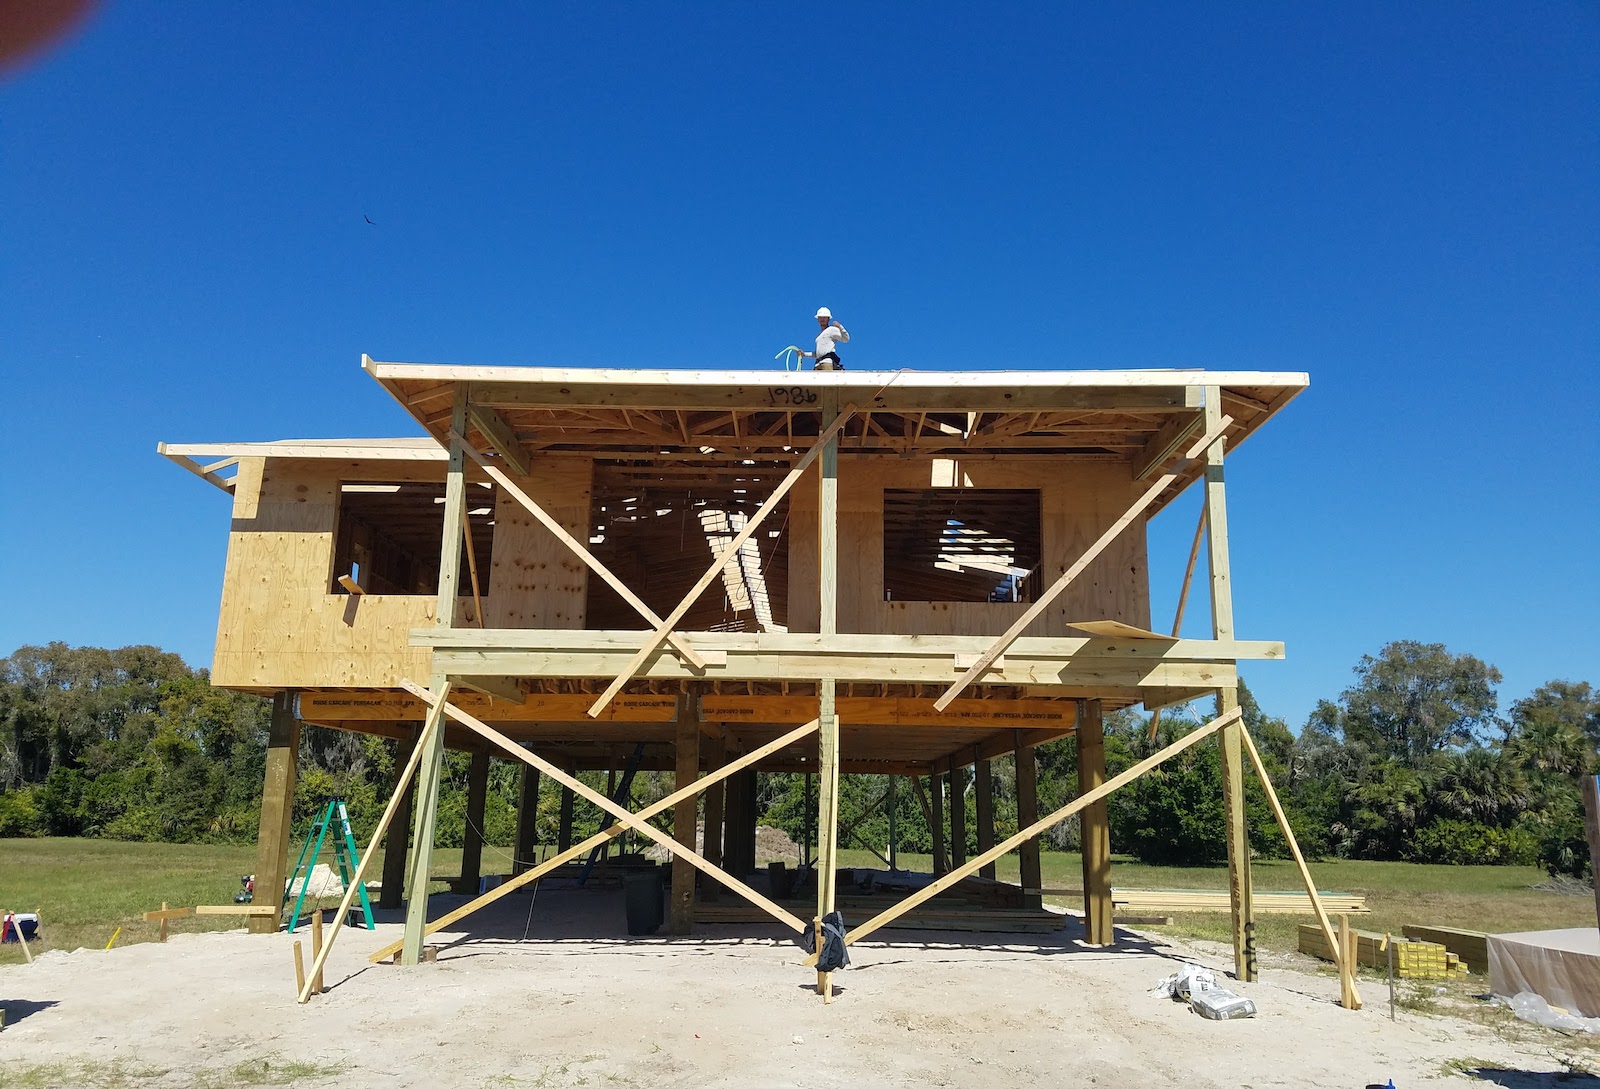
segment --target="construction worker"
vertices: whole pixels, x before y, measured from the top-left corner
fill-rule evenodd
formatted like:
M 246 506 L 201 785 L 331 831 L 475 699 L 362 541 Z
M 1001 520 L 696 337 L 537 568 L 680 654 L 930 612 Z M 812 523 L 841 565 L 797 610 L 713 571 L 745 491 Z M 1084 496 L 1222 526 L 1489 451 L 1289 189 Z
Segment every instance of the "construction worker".
M 800 352 L 802 357 L 817 359 L 813 370 L 828 371 L 844 369 L 837 350 L 837 345 L 848 342 L 850 338 L 845 328 L 832 318 L 831 312 L 826 306 L 818 309 L 815 316 L 819 326 L 815 352 L 805 351 Z

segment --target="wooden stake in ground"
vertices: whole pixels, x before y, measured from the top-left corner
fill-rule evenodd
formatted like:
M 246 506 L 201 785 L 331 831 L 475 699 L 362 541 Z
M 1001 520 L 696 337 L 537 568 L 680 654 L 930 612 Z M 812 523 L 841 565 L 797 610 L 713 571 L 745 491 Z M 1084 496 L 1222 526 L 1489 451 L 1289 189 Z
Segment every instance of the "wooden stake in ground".
M 296 995 L 305 989 L 305 975 L 302 944 L 301 940 L 294 940 L 293 945 L 293 958 L 296 976 Z
M 317 960 L 321 952 L 323 944 L 323 912 L 319 906 L 312 914 L 312 947 L 313 959 Z M 324 990 L 323 969 L 319 966 L 314 973 L 312 985 L 312 993 L 321 994 Z

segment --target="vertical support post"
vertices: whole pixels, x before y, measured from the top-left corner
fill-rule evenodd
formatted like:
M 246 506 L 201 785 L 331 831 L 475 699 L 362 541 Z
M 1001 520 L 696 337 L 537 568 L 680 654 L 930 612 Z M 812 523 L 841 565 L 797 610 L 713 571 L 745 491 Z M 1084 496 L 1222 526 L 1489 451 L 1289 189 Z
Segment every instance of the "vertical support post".
M 415 800 L 415 831 L 408 884 L 408 899 L 401 964 L 414 965 L 421 960 L 428 905 L 432 855 L 445 737 L 442 721 L 432 734 L 418 765 Z M 463 536 L 462 523 L 465 512 L 465 455 L 458 438 L 450 438 L 435 614 L 435 626 L 447 629 L 455 626 Z M 456 383 L 451 423 L 452 434 L 461 437 L 466 431 L 468 389 L 466 383 Z M 429 688 L 442 697 L 429 713 L 443 718 L 449 680 L 440 672 L 430 675 Z
M 704 826 L 702 855 L 709 864 L 720 868 L 723 863 L 724 781 L 719 780 L 704 790 Z M 715 771 L 725 763 L 724 742 L 720 725 L 713 736 L 704 737 L 702 743 L 707 771 Z M 709 873 L 705 878 L 703 894 L 707 901 L 716 902 L 720 897 L 720 885 Z
M 929 782 L 929 794 L 931 817 L 932 859 L 933 874 L 938 875 L 948 872 L 949 868 L 946 847 L 943 779 L 930 769 Z
M 558 833 L 558 851 L 565 851 L 572 846 L 572 841 L 574 821 L 575 795 L 572 789 L 564 786 L 561 793 Z
M 898 776 L 890 774 L 887 787 L 888 797 L 888 832 L 887 859 L 891 872 L 898 870 L 898 837 L 897 818 L 898 804 L 896 795 Z
M 1600 779 L 1593 775 L 1584 775 L 1581 780 L 1581 784 L 1585 815 L 1585 825 L 1586 837 L 1592 859 L 1600 859 Z M 1596 881 L 1594 893 L 1597 917 L 1597 926 L 1600 926 L 1600 881 Z
M 459 891 L 468 895 L 476 895 L 482 874 L 482 850 L 485 836 L 484 823 L 486 810 L 490 755 L 486 748 L 472 752 L 469 774 Z
M 1237 979 L 1255 981 L 1257 974 L 1249 850 L 1245 810 L 1241 732 L 1245 724 L 1235 720 L 1219 732 L 1233 937 Z M 1226 641 L 1234 638 L 1234 626 L 1224 474 L 1225 440 L 1220 439 L 1207 448 L 1204 497 L 1208 537 L 1208 562 L 1213 638 Z M 1223 413 L 1221 387 L 1205 387 L 1205 425 L 1208 431 L 1220 427 Z M 1216 711 L 1219 716 L 1239 706 L 1236 689 L 1218 689 Z
M 444 729 L 441 721 L 430 733 L 430 737 L 419 761 L 414 801 L 415 828 L 408 870 L 406 913 L 400 964 L 413 966 L 421 961 L 431 881 L 431 867 L 444 747 Z M 442 718 L 450 684 L 441 673 L 430 677 L 429 688 L 441 697 L 428 714 Z
M 725 780 L 723 827 L 723 869 L 742 880 L 749 870 L 741 868 L 738 830 L 742 808 L 742 797 L 744 786 L 744 772 L 740 771 Z M 730 758 L 736 753 L 724 744 L 726 753 Z
M 832 677 L 819 679 L 818 842 L 818 921 L 835 910 L 836 857 L 839 792 L 839 723 L 836 710 L 836 683 Z M 819 585 L 819 632 L 824 641 L 837 633 L 838 542 L 838 444 L 836 436 L 829 438 L 819 458 L 818 557 Z M 821 393 L 819 428 L 826 432 L 838 416 L 838 394 L 830 388 Z M 818 972 L 817 988 L 827 1002 L 832 1000 L 831 972 Z M 815 937 L 820 951 L 820 921 Z
M 1110 879 L 1110 842 L 1107 803 L 1102 799 L 1084 808 L 1080 814 L 1085 939 L 1088 944 L 1100 946 L 1115 944 Z M 1098 698 L 1078 702 L 1077 726 L 1078 792 L 1080 796 L 1103 785 L 1106 779 L 1102 703 Z
M 513 854 L 513 875 L 521 874 L 532 868 L 537 863 L 538 843 L 537 825 L 541 775 L 538 768 L 525 764 L 522 769 L 515 846 Z
M 294 691 L 283 691 L 273 697 L 259 827 L 255 885 L 257 902 L 278 907 L 283 899 L 293 818 L 293 801 L 297 777 L 297 755 L 300 737 L 300 722 L 297 716 Z M 279 913 L 268 916 L 250 916 L 247 929 L 252 933 L 275 933 L 279 925 Z
M 692 683 L 679 692 L 676 699 L 675 772 L 674 790 L 683 790 L 699 778 L 700 700 L 696 687 Z M 683 935 L 692 931 L 697 869 L 682 857 L 674 855 L 672 859 L 669 933 Z M 696 829 L 699 795 L 691 795 L 674 805 L 673 837 L 679 843 L 697 850 Z
M 392 910 L 401 907 L 406 894 L 405 885 L 410 832 L 415 794 L 414 781 L 409 784 L 395 811 L 385 839 L 379 907 Z M 398 742 L 395 754 L 395 775 L 397 779 L 409 761 L 417 743 L 417 738 L 415 733 L 410 737 Z
M 977 848 L 980 855 L 994 847 L 993 787 L 992 772 L 990 760 L 983 759 L 974 761 L 974 789 Z M 979 868 L 979 876 L 993 880 L 996 875 L 996 865 L 992 862 Z
M 1037 791 L 1037 766 L 1034 751 L 1027 745 L 1023 731 L 1014 731 L 1015 775 L 1019 829 L 1029 827 L 1038 820 Z M 1023 890 L 1023 905 L 1036 910 L 1042 907 L 1042 878 L 1039 839 L 1035 836 L 1018 846 L 1020 884 Z
M 949 773 L 950 843 L 950 851 L 952 868 L 958 868 L 964 864 L 966 859 L 965 784 L 965 768 L 952 766 Z

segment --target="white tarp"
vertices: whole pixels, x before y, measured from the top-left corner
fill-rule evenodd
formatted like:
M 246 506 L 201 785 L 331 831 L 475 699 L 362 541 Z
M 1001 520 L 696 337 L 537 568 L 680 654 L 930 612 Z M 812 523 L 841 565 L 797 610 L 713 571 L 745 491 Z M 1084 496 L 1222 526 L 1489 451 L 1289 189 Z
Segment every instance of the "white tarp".
M 1513 996 L 1521 992 L 1530 992 L 1544 998 L 1549 1004 L 1586 1017 L 1600 1017 L 1600 928 L 1584 928 L 1490 935 L 1487 940 L 1491 990 L 1496 995 Z

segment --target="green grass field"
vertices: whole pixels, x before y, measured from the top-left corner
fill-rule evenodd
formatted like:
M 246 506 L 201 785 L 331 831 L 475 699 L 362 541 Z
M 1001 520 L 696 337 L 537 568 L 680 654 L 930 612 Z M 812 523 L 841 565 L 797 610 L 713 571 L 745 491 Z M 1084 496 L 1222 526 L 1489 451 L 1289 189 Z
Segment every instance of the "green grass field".
M 164 900 L 176 906 L 229 903 L 239 887 L 239 876 L 254 869 L 254 847 L 158 844 L 66 839 L 0 839 L 0 910 L 41 911 L 45 948 L 103 947 L 120 925 L 118 944 L 155 940 L 157 927 L 139 918 Z M 1311 867 L 1319 888 L 1365 894 L 1373 914 L 1352 919 L 1359 929 L 1398 932 L 1405 922 L 1504 932 L 1595 924 L 1594 901 L 1588 895 L 1564 895 L 1530 889 L 1546 877 L 1533 867 L 1457 867 L 1335 860 Z M 1118 858 L 1112 868 L 1113 885 L 1144 888 L 1226 888 L 1226 869 L 1152 867 Z M 1266 952 L 1295 949 L 1297 924 L 1311 916 L 1265 915 L 1257 920 L 1258 945 Z M 1229 922 L 1225 914 L 1177 915 L 1167 933 L 1226 942 Z M 1047 852 L 1042 858 L 1045 888 L 1081 888 L 1079 855 Z M 1299 887 L 1295 867 L 1283 861 L 1256 861 L 1253 871 L 1256 889 L 1287 892 Z M 178 920 L 173 932 L 238 928 L 238 918 L 212 917 Z M 431 867 L 436 879 L 459 873 L 460 850 L 438 849 Z M 484 872 L 504 870 L 504 850 L 485 847 Z M 840 859 L 845 865 L 865 866 L 877 864 L 867 851 L 845 851 Z M 17 945 L 0 946 L 0 963 L 18 963 L 23 957 Z M 928 856 L 901 855 L 901 866 L 928 869 Z M 1017 880 L 1016 859 L 999 862 L 999 877 Z M 1070 897 L 1047 897 L 1061 906 L 1082 907 Z

